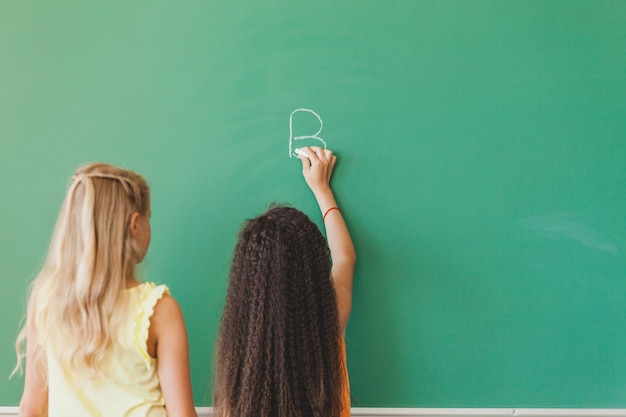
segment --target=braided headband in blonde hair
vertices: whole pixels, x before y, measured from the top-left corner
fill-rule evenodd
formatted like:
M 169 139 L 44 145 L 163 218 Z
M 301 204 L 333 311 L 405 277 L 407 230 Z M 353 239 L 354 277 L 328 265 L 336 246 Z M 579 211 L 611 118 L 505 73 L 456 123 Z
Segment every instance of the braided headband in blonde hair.
M 86 178 L 99 178 L 115 180 L 120 182 L 124 189 L 127 193 L 131 192 L 136 199 L 137 197 L 137 188 L 135 183 L 134 183 L 128 178 L 121 176 L 103 173 L 80 173 L 73 175 L 72 182 L 82 182 Z
M 75 174 L 72 178 L 73 181 L 81 181 L 84 177 L 97 178 L 103 178 L 117 180 L 121 182 L 125 182 L 130 183 L 131 181 L 130 179 L 120 176 L 110 174 L 100 173 L 78 173 L 80 174 Z

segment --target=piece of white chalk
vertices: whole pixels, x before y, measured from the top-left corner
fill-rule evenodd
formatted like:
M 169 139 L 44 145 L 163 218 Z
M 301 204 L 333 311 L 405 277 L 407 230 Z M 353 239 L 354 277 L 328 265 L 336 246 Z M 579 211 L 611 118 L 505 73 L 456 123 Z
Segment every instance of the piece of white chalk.
M 310 158 L 310 156 L 303 150 L 299 148 L 297 148 L 293 151 L 298 155 L 305 156 L 305 157 Z

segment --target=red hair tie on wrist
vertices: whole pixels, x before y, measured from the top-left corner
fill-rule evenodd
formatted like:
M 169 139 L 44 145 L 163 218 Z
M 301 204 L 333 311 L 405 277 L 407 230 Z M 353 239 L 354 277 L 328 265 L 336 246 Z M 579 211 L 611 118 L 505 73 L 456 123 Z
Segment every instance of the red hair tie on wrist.
M 336 206 L 332 207 L 328 208 L 323 215 L 323 224 L 325 221 L 325 219 L 327 215 L 330 211 L 335 210 L 335 209 L 341 212 L 341 210 Z

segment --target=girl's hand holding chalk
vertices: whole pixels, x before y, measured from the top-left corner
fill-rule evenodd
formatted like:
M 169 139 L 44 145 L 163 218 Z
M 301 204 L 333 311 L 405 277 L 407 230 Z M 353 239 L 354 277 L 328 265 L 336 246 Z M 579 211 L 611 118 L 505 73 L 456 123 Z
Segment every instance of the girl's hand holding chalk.
M 294 152 L 299 156 L 304 156 L 302 157 L 310 158 L 309 154 L 308 154 L 303 150 L 300 148 L 296 148 Z
M 302 173 L 307 183 L 315 195 L 320 192 L 329 188 L 330 179 L 336 161 L 336 157 L 331 150 L 315 146 L 299 148 L 295 150 L 302 162 Z

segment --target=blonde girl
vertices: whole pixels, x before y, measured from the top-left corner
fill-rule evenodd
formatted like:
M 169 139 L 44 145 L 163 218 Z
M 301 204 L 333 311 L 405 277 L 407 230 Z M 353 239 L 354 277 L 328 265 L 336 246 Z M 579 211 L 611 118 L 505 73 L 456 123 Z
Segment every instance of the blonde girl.
M 166 286 L 138 282 L 135 273 L 136 265 L 142 261 L 150 245 L 150 192 L 145 180 L 136 173 L 103 163 L 94 163 L 79 168 L 73 177 L 61 209 L 44 266 L 32 284 L 26 323 L 17 340 L 18 364 L 16 369 L 21 369 L 22 359 L 26 358 L 25 382 L 20 408 L 20 417 L 42 416 L 59 417 L 163 417 L 195 417 L 190 379 L 187 336 L 181 309 Z
M 239 235 L 233 258 L 225 306 L 217 342 L 215 392 L 214 404 L 217 417 L 350 417 L 350 398 L 346 358 L 345 334 L 352 303 L 352 287 L 356 255 L 350 235 L 329 184 L 336 158 L 331 151 L 316 147 L 303 147 L 301 153 L 303 175 L 317 201 L 326 231 L 327 241 L 316 226 L 305 214 L 292 207 L 276 206 L 254 219 L 247 221 Z

